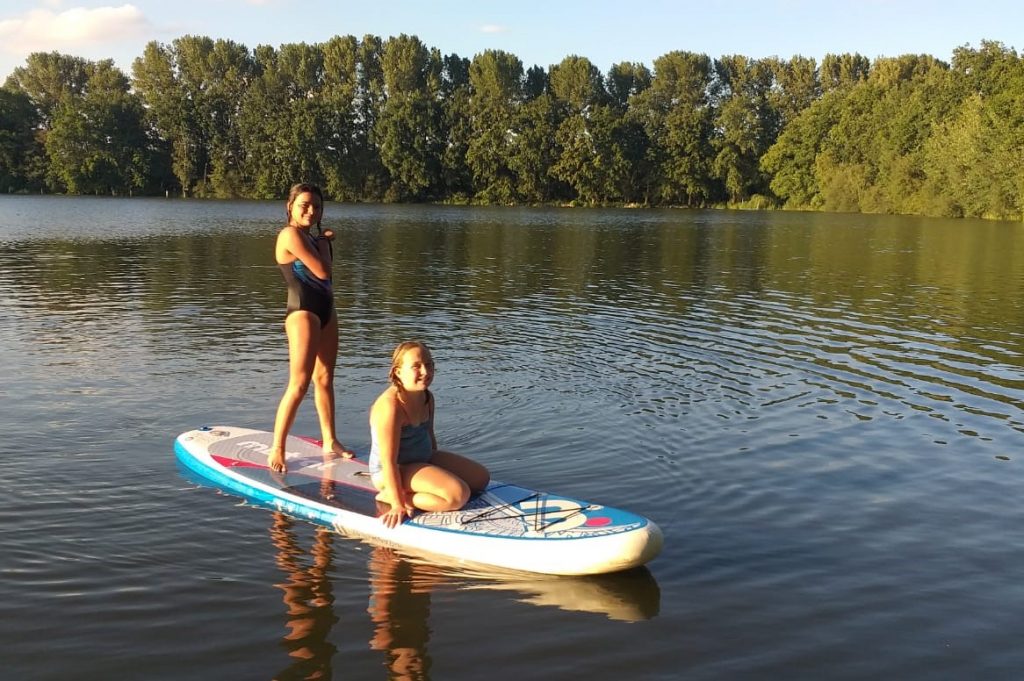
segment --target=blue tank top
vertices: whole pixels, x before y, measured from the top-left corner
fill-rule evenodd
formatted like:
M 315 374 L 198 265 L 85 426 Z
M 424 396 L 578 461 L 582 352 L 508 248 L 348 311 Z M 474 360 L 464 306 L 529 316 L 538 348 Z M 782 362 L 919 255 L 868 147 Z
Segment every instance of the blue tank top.
M 433 445 L 430 435 L 432 420 L 432 414 L 426 420 L 416 426 L 408 425 L 401 427 L 400 439 L 398 447 L 398 464 L 421 463 L 426 463 L 431 460 L 433 453 Z M 368 463 L 370 474 L 375 475 L 382 470 L 379 448 L 376 439 L 373 439 Z

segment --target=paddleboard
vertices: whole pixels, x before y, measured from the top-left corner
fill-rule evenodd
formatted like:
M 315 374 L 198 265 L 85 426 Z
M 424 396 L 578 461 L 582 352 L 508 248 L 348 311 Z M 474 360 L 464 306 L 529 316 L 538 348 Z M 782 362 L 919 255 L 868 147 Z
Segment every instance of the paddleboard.
M 342 535 L 367 539 L 379 544 L 431 553 L 465 562 L 511 570 L 557 575 L 580 575 L 610 573 L 643 565 L 659 554 L 664 539 L 656 523 L 632 512 L 492 480 L 487 489 L 473 497 L 461 510 L 444 512 L 419 512 L 395 528 L 389 528 L 379 519 L 383 506 L 377 500 L 364 457 L 325 462 L 319 443 L 313 439 L 290 436 L 286 443 L 287 474 L 273 472 L 266 464 L 273 433 L 232 426 L 206 426 L 180 434 L 175 441 L 175 454 L 188 477 L 266 507 L 331 527 Z

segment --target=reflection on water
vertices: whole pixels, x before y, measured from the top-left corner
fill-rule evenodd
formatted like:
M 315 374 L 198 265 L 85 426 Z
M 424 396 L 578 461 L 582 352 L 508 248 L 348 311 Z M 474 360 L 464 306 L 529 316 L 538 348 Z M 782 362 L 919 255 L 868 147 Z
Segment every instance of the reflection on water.
M 571 612 L 600 614 L 613 621 L 638 622 L 657 616 L 660 606 L 660 590 L 656 580 L 647 567 L 611 574 L 576 577 L 558 577 L 504 570 L 482 565 L 474 565 L 440 556 L 414 554 L 375 547 L 371 566 L 383 585 L 393 579 L 407 582 L 405 588 L 417 593 L 440 589 L 474 592 L 495 592 L 509 594 L 519 602 Z
M 404 554 L 386 546 L 372 545 L 368 561 L 369 604 L 367 609 L 372 627 L 369 649 L 384 652 L 389 678 L 413 681 L 430 679 L 431 595 L 434 591 L 463 592 L 468 599 L 475 592 L 506 592 L 519 602 L 566 611 L 602 614 L 613 621 L 636 622 L 657 616 L 661 596 L 657 582 L 646 567 L 612 575 L 555 578 L 517 573 L 480 572 L 464 565 Z M 309 550 L 302 548 L 294 527 L 298 521 L 282 513 L 271 512 L 270 538 L 277 551 L 276 562 L 285 580 L 274 585 L 283 592 L 286 633 L 281 642 L 292 662 L 273 679 L 332 679 L 332 661 L 339 649 L 329 638 L 336 622 L 334 576 L 336 534 L 324 527 L 316 527 Z
M 652 618 L 658 613 L 660 594 L 657 582 L 646 568 L 618 574 L 590 577 L 551 578 L 513 573 L 477 572 L 468 566 L 403 554 L 389 547 L 375 546 L 370 551 L 369 565 L 371 593 L 368 611 L 374 625 L 370 648 L 385 652 L 390 678 L 408 680 L 430 679 L 431 658 L 428 648 L 432 630 L 430 615 L 431 594 L 438 591 L 459 591 L 468 596 L 476 592 L 507 592 L 519 602 L 571 612 L 597 613 L 615 621 L 634 622 Z M 473 616 L 482 627 L 488 624 L 486 616 L 478 611 Z
M 466 588 L 509 592 L 520 601 L 534 605 L 555 607 L 567 611 L 603 614 L 611 620 L 626 622 L 637 622 L 657 616 L 660 606 L 660 590 L 657 582 L 647 567 L 621 573 L 583 577 L 545 579 L 541 577 L 520 578 L 508 577 L 501 579 L 482 580 Z
M 429 622 L 430 606 L 430 592 L 444 580 L 437 566 L 401 560 L 390 548 L 373 547 L 369 561 L 371 594 L 368 610 L 374 626 L 374 632 L 370 642 L 371 649 L 386 652 L 389 678 L 405 681 L 418 681 L 429 678 L 431 661 L 427 648 L 431 630 Z
M 316 527 L 312 548 L 307 553 L 300 547 L 293 530 L 294 520 L 279 512 L 273 512 L 273 520 L 270 530 L 271 539 L 277 550 L 277 563 L 285 578 L 277 587 L 281 589 L 286 610 L 286 628 L 288 632 L 281 643 L 293 660 L 288 667 L 272 677 L 281 681 L 293 679 L 332 679 L 332 659 L 338 649 L 328 640 L 331 629 L 338 620 L 333 608 L 334 596 L 330 573 L 333 567 L 332 543 L 335 535 L 326 528 Z

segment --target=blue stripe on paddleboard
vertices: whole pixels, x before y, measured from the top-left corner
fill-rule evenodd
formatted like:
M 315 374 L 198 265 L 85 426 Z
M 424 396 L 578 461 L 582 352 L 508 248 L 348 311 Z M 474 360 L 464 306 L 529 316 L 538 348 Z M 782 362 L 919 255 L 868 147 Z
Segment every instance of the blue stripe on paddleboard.
M 199 461 L 182 444 L 175 442 L 175 452 L 178 460 L 187 470 L 201 478 L 200 482 L 211 483 L 222 490 L 240 495 L 248 501 L 254 502 L 266 507 L 293 515 L 299 515 L 313 521 L 333 528 L 337 513 L 320 509 L 314 506 L 300 504 L 247 484 Z

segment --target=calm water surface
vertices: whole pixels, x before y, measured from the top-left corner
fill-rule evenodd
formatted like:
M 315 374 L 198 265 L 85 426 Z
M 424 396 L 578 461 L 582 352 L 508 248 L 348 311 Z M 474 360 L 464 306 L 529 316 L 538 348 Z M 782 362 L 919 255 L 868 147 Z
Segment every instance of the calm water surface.
M 179 475 L 172 450 L 174 436 L 197 425 L 223 423 L 268 429 L 288 371 L 281 323 L 285 296 L 271 250 L 284 207 L 279 203 L 0 197 L 0 446 L 4 503 L 0 508 L 0 670 L 11 679 L 853 679 L 1018 678 L 1024 666 L 1024 494 L 1024 225 L 843 215 L 328 205 L 325 223 L 339 230 L 335 273 L 342 342 L 338 381 L 339 431 L 358 450 L 368 447 L 367 407 L 383 386 L 391 347 L 402 338 L 421 337 L 436 348 L 439 437 L 445 446 L 477 456 L 501 479 L 624 507 L 654 518 L 665 532 L 665 550 L 646 570 L 590 579 L 504 578 L 374 548 L 196 486 Z M 317 434 L 312 400 L 301 409 L 295 432 Z

